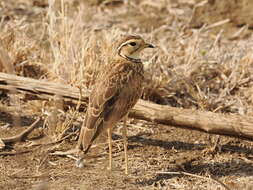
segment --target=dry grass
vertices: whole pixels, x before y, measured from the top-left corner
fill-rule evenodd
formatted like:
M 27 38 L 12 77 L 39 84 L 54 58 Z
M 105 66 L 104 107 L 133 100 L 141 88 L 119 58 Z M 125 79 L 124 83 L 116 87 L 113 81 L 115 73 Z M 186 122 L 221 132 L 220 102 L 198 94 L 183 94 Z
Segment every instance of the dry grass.
M 147 83 L 143 98 L 159 103 L 182 107 L 224 112 L 230 112 L 244 114 L 252 114 L 252 101 L 250 96 L 252 80 L 252 42 L 251 37 L 245 40 L 233 41 L 226 40 L 222 33 L 215 35 L 209 30 L 205 30 L 205 27 L 199 30 L 187 29 L 187 18 L 190 10 L 173 8 L 172 4 L 167 5 L 162 1 L 157 2 L 143 1 L 138 4 L 120 5 L 120 7 L 92 6 L 74 1 L 57 1 L 49 0 L 48 9 L 37 7 L 33 10 L 25 10 L 31 4 L 20 1 L 16 6 L 24 6 L 23 15 L 8 23 L 2 15 L 1 32 L 1 39 L 14 61 L 16 72 L 21 75 L 50 80 L 78 86 L 85 86 L 90 88 L 94 81 L 100 67 L 105 65 L 113 54 L 111 43 L 116 40 L 120 34 L 129 33 L 137 33 L 156 44 L 157 48 L 155 52 L 146 52 L 144 57 L 145 63 Z M 152 11 L 161 11 L 159 17 L 159 24 L 152 21 L 157 18 Z M 131 13 L 137 14 L 133 19 Z M 7 8 L 9 3 L 3 3 Z M 29 16 L 34 14 L 34 20 Z
M 130 33 L 139 34 L 157 46 L 157 50 L 146 52 L 143 56 L 146 72 L 146 82 L 143 98 L 159 103 L 179 107 L 206 110 L 225 113 L 233 113 L 245 115 L 253 115 L 253 59 L 252 54 L 253 36 L 233 41 L 229 41 L 223 33 L 223 29 L 219 28 L 220 33 L 214 33 L 204 25 L 201 29 L 189 29 L 188 25 L 192 11 L 193 2 L 183 1 L 178 3 L 167 0 L 161 0 L 155 1 L 143 0 L 137 3 L 133 1 L 127 1 L 123 4 L 117 1 L 98 1 L 89 3 L 93 1 L 60 0 L 38 1 L 13 0 L 0 2 L 0 26 L 0 40 L 10 56 L 14 64 L 16 74 L 43 80 L 55 81 L 75 86 L 91 88 L 99 71 L 110 59 L 114 54 L 112 44 L 121 34 Z M 69 117 L 61 119 L 61 113 L 54 103 L 48 104 L 41 109 L 42 104 L 38 103 L 39 110 L 33 114 L 48 113 L 45 125 L 49 127 L 47 134 L 55 139 L 60 139 L 67 128 L 81 115 L 73 108 L 68 110 Z M 186 186 L 190 182 L 180 183 Z M 179 190 L 186 187 L 178 187 Z M 220 189 L 217 185 L 216 189 Z

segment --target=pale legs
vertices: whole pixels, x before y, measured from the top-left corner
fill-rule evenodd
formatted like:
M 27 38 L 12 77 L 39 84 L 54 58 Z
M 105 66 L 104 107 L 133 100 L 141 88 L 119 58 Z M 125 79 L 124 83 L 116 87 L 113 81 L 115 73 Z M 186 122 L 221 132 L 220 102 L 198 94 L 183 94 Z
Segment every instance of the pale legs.
M 125 165 L 125 174 L 128 174 L 128 159 L 127 148 L 128 144 L 127 137 L 127 120 L 128 116 L 129 115 L 125 116 L 124 120 L 123 133 L 124 145 L 124 149 Z
M 124 150 L 125 166 L 125 174 L 128 174 L 128 159 L 127 148 L 128 144 L 127 139 L 127 123 L 128 115 L 124 117 L 123 126 L 123 132 L 122 136 L 123 135 L 124 146 Z M 109 127 L 107 133 L 108 131 L 108 137 L 109 153 L 109 165 L 108 169 L 111 170 L 112 170 L 112 128 Z
M 109 151 L 109 168 L 107 169 L 112 170 L 112 130 L 109 126 L 108 131 L 108 137 Z

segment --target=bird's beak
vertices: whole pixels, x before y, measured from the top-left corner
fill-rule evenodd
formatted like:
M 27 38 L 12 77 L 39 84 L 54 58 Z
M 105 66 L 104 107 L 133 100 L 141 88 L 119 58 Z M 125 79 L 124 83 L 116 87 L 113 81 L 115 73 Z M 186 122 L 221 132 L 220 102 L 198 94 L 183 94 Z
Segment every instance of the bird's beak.
M 155 46 L 151 44 L 147 43 L 145 44 L 145 48 L 155 48 Z

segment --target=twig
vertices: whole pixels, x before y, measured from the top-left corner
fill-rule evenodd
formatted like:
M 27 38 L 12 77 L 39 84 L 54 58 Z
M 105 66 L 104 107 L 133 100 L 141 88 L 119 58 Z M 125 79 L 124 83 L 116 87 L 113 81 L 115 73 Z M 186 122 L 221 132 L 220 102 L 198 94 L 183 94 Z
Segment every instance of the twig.
M 221 185 L 227 190 L 231 190 L 231 188 L 230 188 L 221 181 L 213 176 L 211 175 L 210 174 L 210 178 L 215 181 Z
M 178 171 L 180 172 L 157 172 L 157 174 L 161 174 L 176 175 L 185 175 L 194 177 L 203 179 L 208 180 L 206 179 L 210 180 L 211 179 L 203 176 L 202 176 L 194 174 L 193 174 L 186 172 Z
M 37 172 L 39 172 L 39 170 L 41 167 L 45 162 L 48 158 L 48 154 L 44 155 L 46 156 L 43 156 L 42 160 L 40 162 L 38 167 L 37 165 Z
M 35 143 L 27 146 L 30 146 L 28 147 L 39 146 L 44 146 L 53 145 L 59 143 L 73 135 L 77 133 L 71 133 L 67 135 L 66 136 L 61 138 L 61 139 L 53 141 L 54 142 L 44 143 Z
M 15 136 L 7 138 L 2 138 L 2 141 L 5 143 L 12 143 L 19 142 L 21 141 L 31 133 L 36 127 L 36 126 L 41 119 L 42 118 L 38 118 L 29 128 L 25 130 L 21 133 Z
M 229 38 L 230 40 L 234 40 L 238 39 L 241 34 L 246 30 L 247 30 L 249 26 L 248 25 L 247 23 L 246 25 L 242 27 L 230 37 Z
M 222 35 L 224 31 L 224 29 L 221 29 L 217 36 L 216 37 L 214 43 L 211 45 L 210 50 L 216 46 L 220 40 Z
M 25 150 L 23 151 L 9 152 L 0 152 L 0 156 L 8 156 L 22 154 L 27 153 L 33 151 L 31 150 Z
M 53 142 L 52 142 L 45 144 L 41 144 L 44 145 L 48 145 L 55 144 L 59 143 L 73 135 L 76 134 L 75 132 L 73 133 L 71 133 L 65 136 L 60 139 Z
M 193 14 L 191 14 L 191 16 L 188 22 L 188 26 L 190 23 L 193 23 L 193 21 L 196 11 L 199 7 L 203 7 L 204 5 L 208 3 L 208 0 L 203 0 L 205 1 L 201 1 L 200 3 L 195 4 L 194 8 L 193 9 Z
M 222 20 L 212 24 L 204 28 L 203 31 L 206 31 L 213 28 L 223 25 L 230 22 L 230 19 L 224 19 L 226 20 Z
M 66 155 L 67 157 L 72 159 L 76 161 L 79 159 L 74 156 L 70 155 Z
M 31 176 L 27 175 L 25 176 L 20 176 L 14 175 L 12 176 L 13 175 L 8 175 L 8 177 L 13 178 L 23 179 L 34 178 L 46 178 L 50 176 L 47 174 L 42 174 L 40 175 L 35 175 Z
M 50 155 L 65 156 L 77 153 L 81 150 L 75 149 L 70 149 L 70 150 L 63 152 L 65 151 L 56 151 L 52 153 L 50 153 Z
M 17 174 L 22 172 L 25 171 L 26 168 L 22 168 L 17 170 L 11 174 L 9 175 L 12 176 L 17 175 Z
M 193 174 L 186 172 L 178 171 L 180 172 L 157 172 L 157 174 L 161 174 L 176 175 L 185 175 L 198 178 L 206 180 L 211 180 L 219 184 L 225 188 L 227 190 L 231 190 L 229 187 L 219 180 L 215 178 L 212 176 L 208 177 L 210 178 L 202 176 L 194 174 Z

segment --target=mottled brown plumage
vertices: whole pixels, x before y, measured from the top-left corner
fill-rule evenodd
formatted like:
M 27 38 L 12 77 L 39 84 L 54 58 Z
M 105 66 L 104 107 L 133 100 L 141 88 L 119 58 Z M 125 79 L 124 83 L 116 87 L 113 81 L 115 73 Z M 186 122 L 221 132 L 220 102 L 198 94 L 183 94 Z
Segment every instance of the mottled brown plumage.
M 112 129 L 116 126 L 117 122 L 123 119 L 128 113 L 131 108 L 136 104 L 142 93 L 142 83 L 144 79 L 143 65 L 141 61 L 138 57 L 139 52 L 145 48 L 149 47 L 152 48 L 153 46 L 144 42 L 144 40 L 139 36 L 124 36 L 118 43 L 116 55 L 112 61 L 106 65 L 106 68 L 101 72 L 96 81 L 89 99 L 89 103 L 86 114 L 86 117 L 82 127 L 78 142 L 78 148 L 87 153 L 92 143 L 101 133 L 105 129 Z

